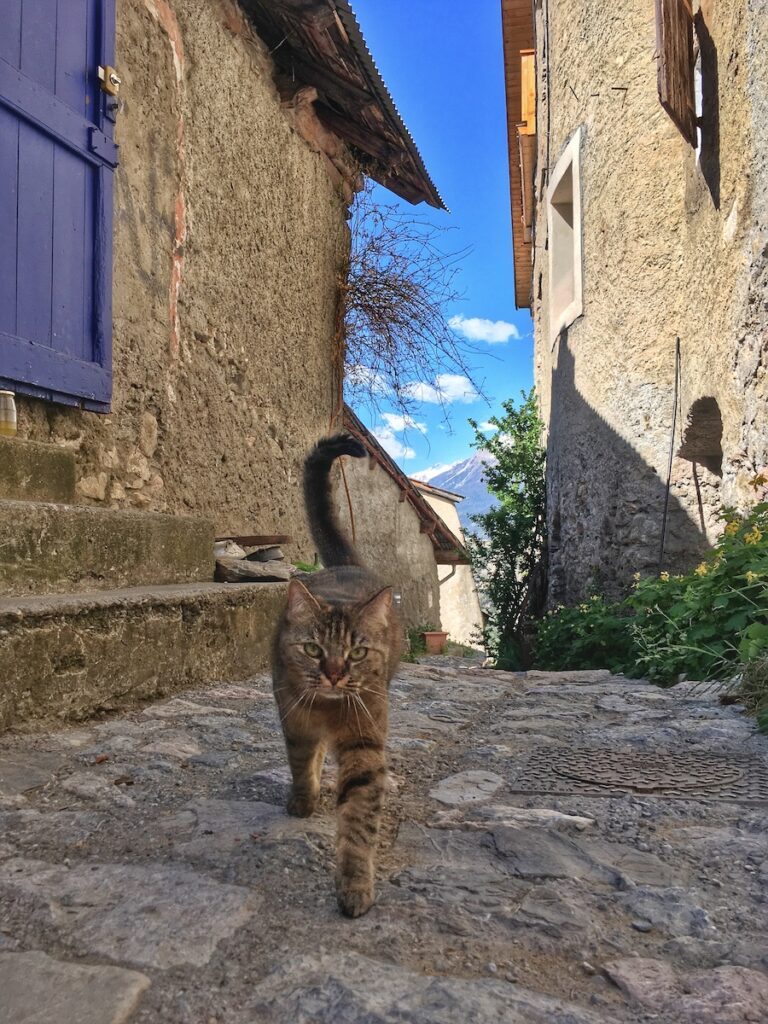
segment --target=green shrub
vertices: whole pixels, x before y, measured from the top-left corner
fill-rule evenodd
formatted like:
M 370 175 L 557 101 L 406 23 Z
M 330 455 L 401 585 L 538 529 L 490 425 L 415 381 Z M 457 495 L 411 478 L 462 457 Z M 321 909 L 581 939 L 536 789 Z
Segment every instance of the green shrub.
M 560 608 L 547 616 L 538 628 L 536 664 L 543 668 L 605 668 L 645 676 L 663 685 L 673 683 L 681 675 L 700 680 L 722 679 L 734 673 L 741 664 L 754 663 L 768 656 L 768 502 L 759 503 L 743 518 L 731 510 L 724 511 L 725 528 L 714 549 L 694 570 L 684 575 L 637 578 L 635 591 L 623 602 L 611 606 L 598 597 L 574 608 Z
M 768 649 L 768 503 L 760 503 L 743 519 L 730 510 L 724 511 L 725 528 L 714 549 L 698 567 L 686 575 L 672 576 L 663 572 L 659 577 L 639 580 L 634 592 L 626 603 L 635 613 L 632 624 L 637 672 L 663 684 L 673 682 L 681 673 L 693 679 L 710 680 L 731 674 L 738 665 L 758 657 Z
M 573 669 L 607 668 L 614 672 L 623 672 L 630 668 L 634 660 L 634 651 L 628 610 L 619 604 L 608 604 L 600 596 L 593 596 L 588 601 L 571 608 L 562 607 L 546 615 L 539 627 L 536 643 L 536 667 L 557 671 Z

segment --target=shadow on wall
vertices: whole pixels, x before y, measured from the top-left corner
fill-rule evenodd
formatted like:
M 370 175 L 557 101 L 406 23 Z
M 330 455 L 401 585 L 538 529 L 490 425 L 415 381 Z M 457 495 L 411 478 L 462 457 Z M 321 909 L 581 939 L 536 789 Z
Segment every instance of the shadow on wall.
M 715 209 L 720 209 L 720 112 L 718 58 L 717 49 L 705 21 L 701 9 L 695 16 L 696 35 L 699 43 L 702 91 L 701 138 L 701 149 L 699 161 L 701 170 L 708 187 Z
M 633 447 L 605 422 L 577 391 L 574 380 L 574 358 L 568 346 L 566 331 L 559 338 L 559 359 L 551 380 L 551 407 L 547 451 L 547 492 L 549 528 L 547 605 L 572 604 L 595 592 L 614 598 L 622 597 L 631 587 L 634 573 L 649 575 L 659 571 L 659 557 L 666 491 L 666 464 L 655 467 L 647 464 Z M 674 495 L 669 496 L 663 569 L 673 572 L 683 571 L 699 560 L 709 546 L 702 531 Z

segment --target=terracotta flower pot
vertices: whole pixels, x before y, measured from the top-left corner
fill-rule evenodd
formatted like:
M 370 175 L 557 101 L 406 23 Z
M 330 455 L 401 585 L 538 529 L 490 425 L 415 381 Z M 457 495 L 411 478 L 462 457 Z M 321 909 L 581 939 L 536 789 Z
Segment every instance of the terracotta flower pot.
M 448 637 L 448 633 L 441 631 L 422 632 L 424 640 L 427 654 L 442 654 Z

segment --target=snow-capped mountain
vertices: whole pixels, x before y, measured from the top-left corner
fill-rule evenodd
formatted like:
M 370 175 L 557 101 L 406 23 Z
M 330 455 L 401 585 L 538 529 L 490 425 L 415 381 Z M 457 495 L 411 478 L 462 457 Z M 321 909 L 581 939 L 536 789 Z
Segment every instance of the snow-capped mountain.
M 464 496 L 464 500 L 456 506 L 463 529 L 477 530 L 477 526 L 469 520 L 472 515 L 486 512 L 494 503 L 494 499 L 487 489 L 483 476 L 485 465 L 495 463 L 494 457 L 486 452 L 476 452 L 469 458 L 447 466 L 439 466 L 414 474 L 414 477 L 435 486 Z

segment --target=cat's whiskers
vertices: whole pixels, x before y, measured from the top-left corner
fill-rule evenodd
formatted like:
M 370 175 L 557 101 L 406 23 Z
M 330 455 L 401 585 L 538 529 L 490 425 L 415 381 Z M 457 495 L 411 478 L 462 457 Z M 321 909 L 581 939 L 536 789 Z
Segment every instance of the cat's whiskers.
M 354 703 L 361 708 L 370 721 L 376 735 L 380 738 L 382 738 L 382 734 L 361 697 L 358 695 L 354 695 Z

